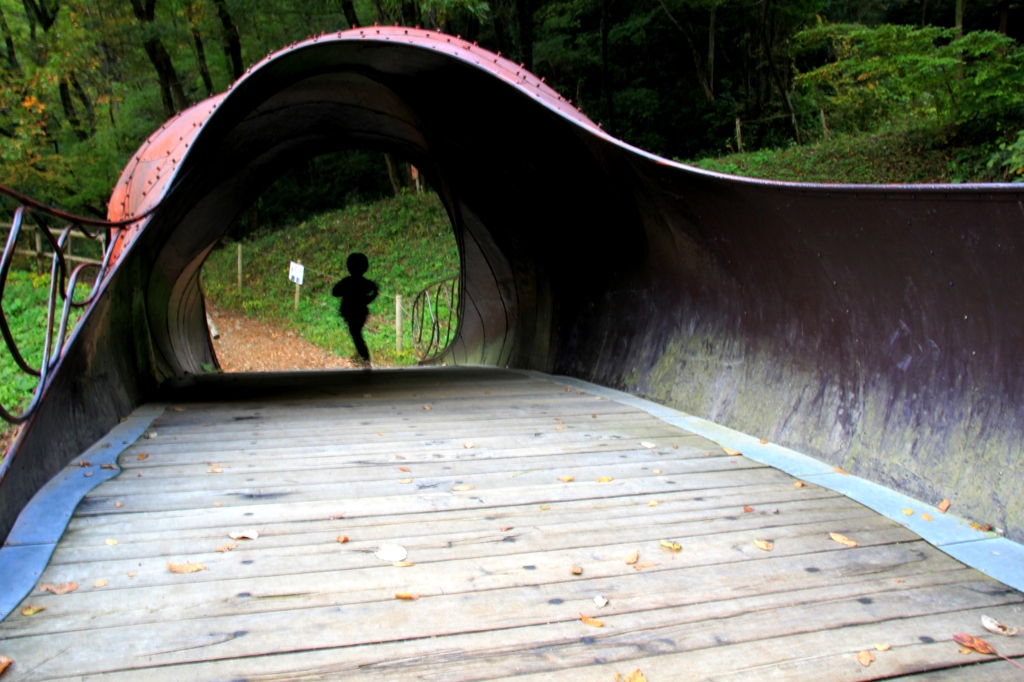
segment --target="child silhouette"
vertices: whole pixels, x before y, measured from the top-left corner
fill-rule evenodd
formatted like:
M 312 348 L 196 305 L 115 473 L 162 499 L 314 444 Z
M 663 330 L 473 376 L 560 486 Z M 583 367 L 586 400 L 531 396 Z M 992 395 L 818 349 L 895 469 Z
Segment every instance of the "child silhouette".
M 367 256 L 361 253 L 353 253 L 348 256 L 346 265 L 350 275 L 337 282 L 332 289 L 332 296 L 341 298 L 340 315 L 346 322 L 357 351 L 365 363 L 369 365 L 370 357 L 368 349 L 362 335 L 362 330 L 368 315 L 368 305 L 378 296 L 378 287 L 374 282 L 363 277 L 369 266 Z

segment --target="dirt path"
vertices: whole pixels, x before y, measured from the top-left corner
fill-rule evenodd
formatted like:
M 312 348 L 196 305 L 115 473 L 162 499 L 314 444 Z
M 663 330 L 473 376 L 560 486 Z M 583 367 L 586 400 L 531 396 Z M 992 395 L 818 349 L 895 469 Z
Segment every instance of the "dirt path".
M 208 309 L 220 336 L 212 342 L 223 372 L 308 370 L 323 369 L 347 369 L 356 367 L 350 360 L 332 354 L 288 331 L 245 317 L 232 310 L 220 309 L 208 304 Z

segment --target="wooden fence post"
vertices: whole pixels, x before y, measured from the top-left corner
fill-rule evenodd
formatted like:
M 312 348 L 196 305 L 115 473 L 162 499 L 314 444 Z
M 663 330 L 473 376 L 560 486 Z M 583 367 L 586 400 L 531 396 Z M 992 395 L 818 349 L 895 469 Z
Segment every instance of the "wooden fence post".
M 830 135 L 826 120 L 826 116 L 823 107 L 820 110 L 820 116 L 824 139 L 827 140 L 829 139 Z
M 403 349 L 402 302 L 402 297 L 400 294 L 396 294 L 395 301 L 396 325 L 396 352 L 401 353 Z
M 243 248 L 240 242 L 237 245 L 237 287 L 240 292 L 242 290 L 243 282 Z
M 737 145 L 737 149 L 739 153 L 743 152 L 742 136 L 741 129 L 741 121 L 739 117 L 735 117 L 735 130 Z
M 35 231 L 35 241 L 36 263 L 37 274 L 42 276 L 43 270 L 43 264 L 42 243 L 41 228 L 37 228 Z
M 295 285 L 294 302 L 294 310 L 298 311 L 299 307 L 300 295 L 300 286 L 296 281 Z M 296 263 L 301 264 L 301 261 L 296 261 Z

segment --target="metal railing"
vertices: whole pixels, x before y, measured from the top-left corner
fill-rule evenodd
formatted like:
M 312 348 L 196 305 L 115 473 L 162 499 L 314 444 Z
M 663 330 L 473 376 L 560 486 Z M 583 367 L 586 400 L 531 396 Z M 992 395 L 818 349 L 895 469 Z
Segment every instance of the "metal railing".
M 458 322 L 459 275 L 455 275 L 446 279 L 437 281 L 429 285 L 416 295 L 411 311 L 412 337 L 414 347 L 422 360 L 427 359 L 444 351 L 454 338 Z
M 95 300 L 110 269 L 114 244 L 125 227 L 148 217 L 156 207 L 142 215 L 125 221 L 113 222 L 76 216 L 42 204 L 0 184 L 0 194 L 11 198 L 17 203 L 0 264 L 0 331 L 9 352 L 22 372 L 39 378 L 30 403 L 21 414 L 16 414 L 0 404 L 0 418 L 12 424 L 18 424 L 27 420 L 38 406 L 46 380 L 63 355 L 72 308 L 85 308 Z M 40 259 L 48 255 L 51 261 L 47 311 L 39 368 L 29 364 L 13 336 L 3 308 L 3 298 L 14 256 L 22 254 Z M 73 232 L 101 244 L 103 255 L 101 260 L 86 259 L 64 254 Z M 33 229 L 37 231 L 37 247 L 33 250 L 19 249 L 16 244 L 20 233 Z M 85 298 L 75 300 L 75 290 L 86 273 L 94 276 Z M 67 224 L 57 235 L 48 227 L 46 218 L 54 218 Z M 33 228 L 24 224 L 27 216 L 32 216 L 37 225 Z M 41 241 L 46 241 L 52 252 L 42 252 Z M 69 271 L 70 260 L 81 261 Z

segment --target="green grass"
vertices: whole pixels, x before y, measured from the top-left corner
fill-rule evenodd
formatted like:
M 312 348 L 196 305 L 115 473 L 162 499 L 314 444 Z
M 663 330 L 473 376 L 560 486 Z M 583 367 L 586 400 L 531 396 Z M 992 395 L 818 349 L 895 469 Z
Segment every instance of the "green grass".
M 395 294 L 402 294 L 405 309 L 412 307 L 412 297 L 430 283 L 459 273 L 459 256 L 450 221 L 439 199 L 433 193 L 411 194 L 322 214 L 299 224 L 260 232 L 243 243 L 243 289 L 237 289 L 236 248 L 232 243 L 211 253 L 203 267 L 202 279 L 205 296 L 217 306 L 235 309 L 246 315 L 290 330 L 308 341 L 341 356 L 352 357 L 356 352 L 338 311 L 339 301 L 329 294 L 333 284 L 347 274 L 344 262 L 350 252 L 361 251 L 369 257 L 370 268 L 365 276 L 379 284 L 380 295 L 370 307 L 370 315 L 364 333 L 375 364 L 413 365 L 418 359 L 413 350 L 408 313 L 404 318 L 403 353 L 395 351 Z M 302 262 L 306 269 L 298 311 L 293 310 L 294 284 L 287 279 L 289 263 L 293 260 Z

